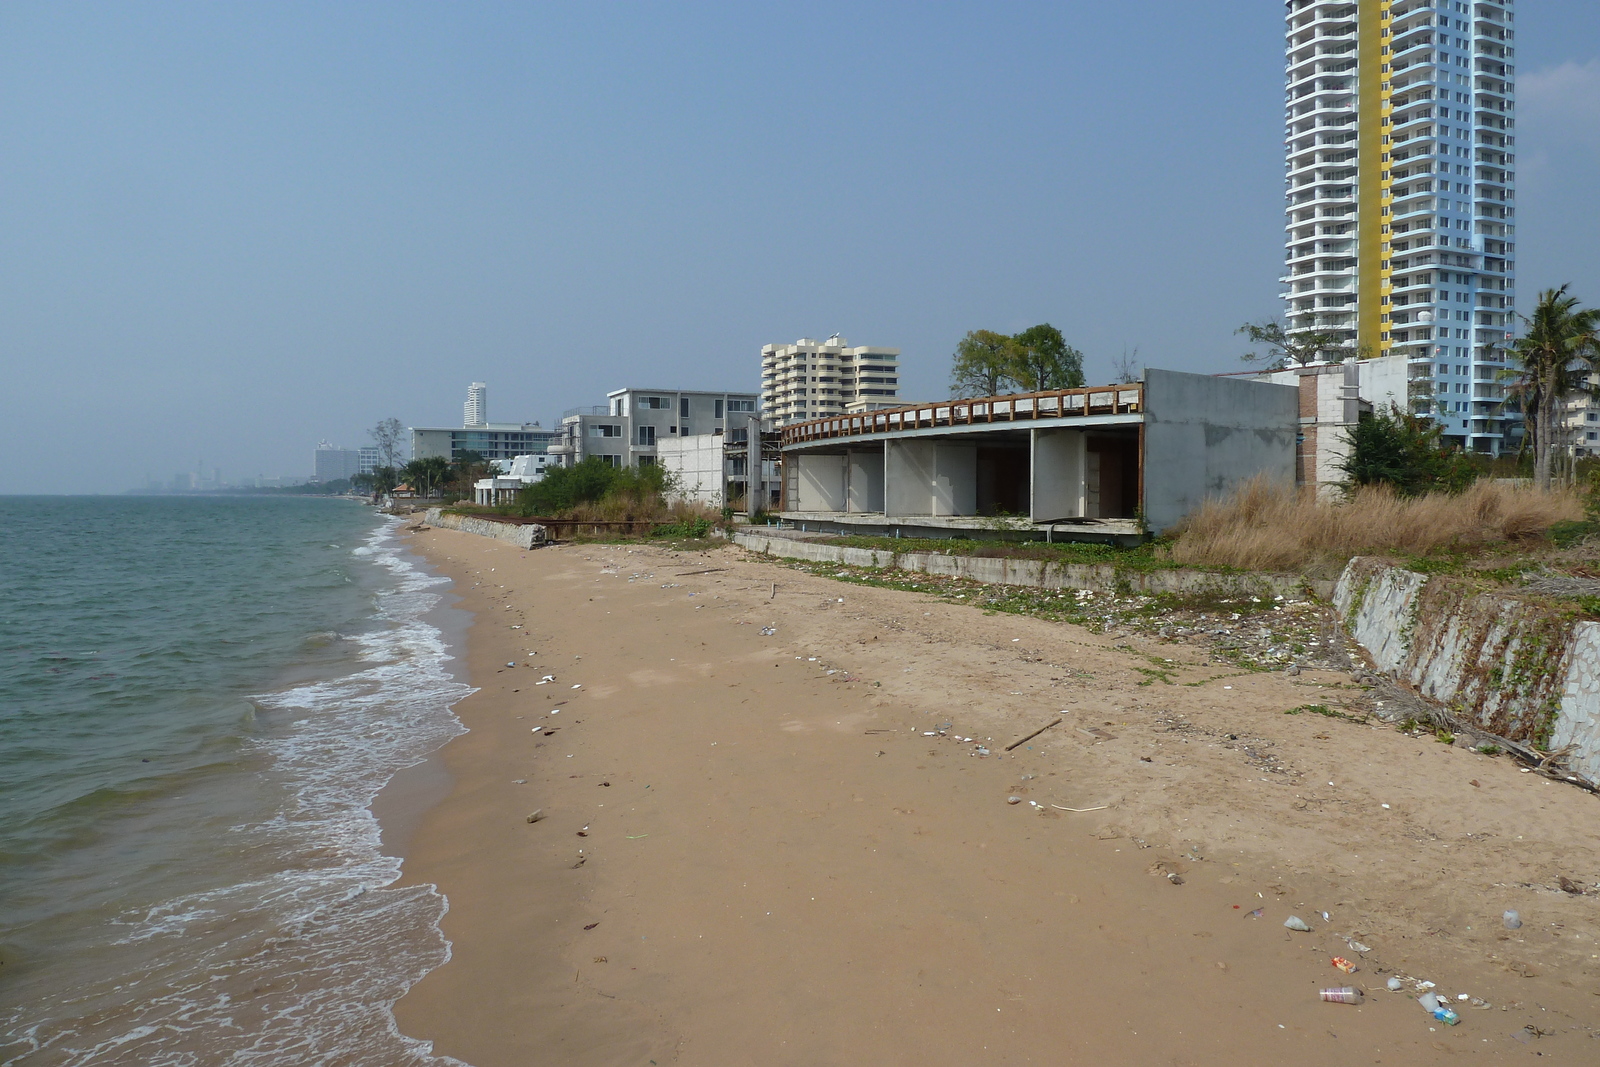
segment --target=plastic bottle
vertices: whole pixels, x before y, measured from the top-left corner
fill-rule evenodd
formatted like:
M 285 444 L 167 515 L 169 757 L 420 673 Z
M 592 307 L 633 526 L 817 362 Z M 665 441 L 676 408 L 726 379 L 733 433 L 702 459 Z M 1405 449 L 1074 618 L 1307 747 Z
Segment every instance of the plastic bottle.
M 1434 1018 L 1439 1021 L 1452 1026 L 1457 1025 L 1460 1020 L 1460 1016 L 1452 1009 L 1442 1005 L 1439 1009 L 1432 1013 Z
M 1320 990 L 1319 995 L 1320 999 L 1327 1002 L 1350 1004 L 1362 1004 L 1363 994 L 1360 989 L 1347 986 Z

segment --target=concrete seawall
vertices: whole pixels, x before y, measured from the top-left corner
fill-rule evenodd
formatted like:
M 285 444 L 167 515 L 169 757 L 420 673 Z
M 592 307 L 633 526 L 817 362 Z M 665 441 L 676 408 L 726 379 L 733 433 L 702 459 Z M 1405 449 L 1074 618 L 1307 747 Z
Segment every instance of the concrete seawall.
M 1309 591 L 1325 598 L 1332 593 L 1332 583 L 1317 583 L 1292 575 L 1214 573 L 1181 569 L 1137 571 L 1119 569 L 1111 564 L 1070 564 L 1039 560 L 845 547 L 742 530 L 732 535 L 735 544 L 765 555 L 878 569 L 893 568 L 910 572 L 962 578 L 985 583 L 1055 589 L 1087 590 L 1106 593 L 1128 591 L 1150 594 L 1203 594 L 1227 597 L 1267 596 L 1304 597 Z
M 429 508 L 425 516 L 426 522 L 438 528 L 450 529 L 492 538 L 514 544 L 526 549 L 542 545 L 547 539 L 545 527 L 535 524 L 519 524 L 499 522 L 474 516 L 465 516 L 446 512 L 439 508 Z
M 1551 613 L 1549 606 L 1505 593 L 1476 593 L 1464 584 L 1430 577 L 1371 558 L 1353 558 L 1335 586 L 1333 603 L 1348 633 L 1366 650 L 1376 666 L 1484 731 L 1546 751 L 1568 750 L 1561 764 L 1592 782 L 1600 782 L 1600 624 Z

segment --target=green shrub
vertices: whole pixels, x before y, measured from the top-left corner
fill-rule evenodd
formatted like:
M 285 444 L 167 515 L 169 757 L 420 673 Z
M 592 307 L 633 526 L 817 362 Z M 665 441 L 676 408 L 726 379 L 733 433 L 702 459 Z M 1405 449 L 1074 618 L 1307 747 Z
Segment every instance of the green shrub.
M 1349 432 L 1352 452 L 1341 466 L 1351 486 L 1388 485 L 1404 497 L 1419 496 L 1432 491 L 1459 493 L 1472 484 L 1480 473 L 1479 466 L 1465 453 L 1445 446 L 1442 441 L 1442 427 L 1429 424 L 1392 404 L 1390 410 L 1363 417 Z

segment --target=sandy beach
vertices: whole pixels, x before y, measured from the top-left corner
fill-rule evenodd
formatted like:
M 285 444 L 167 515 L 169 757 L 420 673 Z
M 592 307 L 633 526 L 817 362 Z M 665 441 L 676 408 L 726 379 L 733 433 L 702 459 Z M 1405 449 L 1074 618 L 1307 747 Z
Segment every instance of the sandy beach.
M 467 674 L 479 691 L 455 708 L 467 728 L 416 781 L 432 806 L 405 827 L 405 879 L 437 884 L 448 898 L 452 960 L 425 977 L 396 1007 L 400 1030 L 476 1067 L 540 1064 L 1320 1064 L 1453 1062 L 1457 1055 L 1591 1065 L 1600 1053 L 1600 896 L 1562 893 L 1558 879 L 1600 883 L 1597 798 L 1431 737 L 1286 710 L 1312 702 L 1337 705 L 1354 687 L 1342 672 L 1248 673 L 1216 667 L 1198 647 L 1111 634 L 816 576 L 730 548 L 681 553 L 657 546 L 562 545 L 533 551 L 437 528 L 410 538 L 471 610 Z M 1434 981 L 1462 1016 L 1449 1027 L 1384 983 L 1392 976 Z M 1366 991 L 1361 1006 L 1321 1002 L 1318 990 L 1350 984 Z M 1049 723 L 1056 724 L 1008 753 L 1004 747 Z M 1521 912 L 1520 930 L 1502 926 L 1506 908 Z M 1174 661 L 1153 681 L 1151 657 Z M 1284 928 L 1293 914 L 1312 932 Z

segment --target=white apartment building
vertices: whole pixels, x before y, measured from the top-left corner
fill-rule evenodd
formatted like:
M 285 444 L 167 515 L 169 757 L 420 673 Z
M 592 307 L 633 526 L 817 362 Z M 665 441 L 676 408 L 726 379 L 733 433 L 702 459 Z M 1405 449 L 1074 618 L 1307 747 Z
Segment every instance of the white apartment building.
M 464 405 L 463 427 L 479 427 L 487 424 L 487 387 L 485 382 L 472 382 L 469 386 L 468 397 Z
M 868 346 L 850 347 L 844 338 L 836 334 L 821 343 L 805 337 L 792 344 L 768 344 L 762 348 L 762 408 L 767 426 L 776 427 L 832 415 L 872 411 L 900 406 L 898 375 L 899 349 Z
M 632 388 L 609 392 L 606 406 L 568 409 L 548 450 L 563 466 L 573 466 L 593 456 L 613 466 L 637 467 L 656 463 L 658 442 L 672 438 L 724 432 L 730 423 L 741 426 L 758 413 L 758 396 L 753 393 L 743 393 Z
M 1511 335 L 1515 298 L 1514 0 L 1286 0 L 1286 272 L 1281 279 L 1289 330 L 1329 332 L 1347 349 L 1369 358 L 1404 352 L 1408 360 L 1411 410 L 1435 418 L 1447 439 L 1473 451 L 1499 453 L 1506 436 L 1500 347 Z

